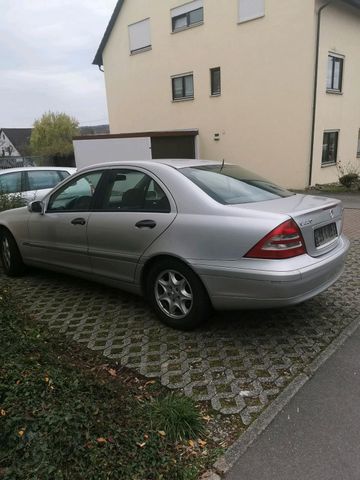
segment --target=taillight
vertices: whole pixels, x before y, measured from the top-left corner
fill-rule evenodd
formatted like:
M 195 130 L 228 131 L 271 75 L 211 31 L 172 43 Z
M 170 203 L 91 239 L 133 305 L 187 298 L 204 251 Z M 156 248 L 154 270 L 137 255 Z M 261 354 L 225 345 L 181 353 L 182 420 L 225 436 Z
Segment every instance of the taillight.
M 288 220 L 278 226 L 257 243 L 245 256 L 249 258 L 272 259 L 283 259 L 298 256 L 306 253 L 306 250 L 303 238 L 299 228 L 293 220 Z

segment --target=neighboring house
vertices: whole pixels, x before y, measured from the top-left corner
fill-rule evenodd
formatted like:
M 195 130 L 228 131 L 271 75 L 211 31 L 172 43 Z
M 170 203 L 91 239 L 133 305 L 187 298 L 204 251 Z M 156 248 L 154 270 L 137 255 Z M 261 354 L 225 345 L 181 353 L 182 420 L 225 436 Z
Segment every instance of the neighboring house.
M 195 0 L 184 4 L 181 0 L 119 0 L 117 4 L 93 63 L 104 68 L 111 134 L 153 131 L 198 130 L 197 149 L 201 158 L 239 163 L 289 187 L 301 188 L 311 184 L 336 181 L 338 177 L 336 162 L 360 164 L 360 46 L 360 0 L 334 0 L 326 3 L 317 0 Z
M 23 156 L 29 153 L 28 150 L 32 128 L 0 128 L 0 157 L 10 156 L 14 157 L 19 156 Z

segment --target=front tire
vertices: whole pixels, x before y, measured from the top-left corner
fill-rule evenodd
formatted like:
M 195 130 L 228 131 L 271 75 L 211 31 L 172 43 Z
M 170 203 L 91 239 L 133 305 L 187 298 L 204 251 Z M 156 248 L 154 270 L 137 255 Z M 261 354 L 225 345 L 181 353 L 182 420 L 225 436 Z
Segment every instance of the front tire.
M 0 233 L 0 256 L 4 271 L 7 276 L 16 276 L 20 275 L 24 272 L 25 268 L 22 258 L 15 240 L 11 233 L 6 230 L 2 230 Z
M 181 262 L 173 259 L 163 259 L 153 265 L 146 279 L 146 293 L 155 311 L 162 322 L 171 327 L 182 330 L 190 330 L 195 328 L 205 321 L 210 313 L 210 302 L 206 291 L 201 281 L 191 269 Z

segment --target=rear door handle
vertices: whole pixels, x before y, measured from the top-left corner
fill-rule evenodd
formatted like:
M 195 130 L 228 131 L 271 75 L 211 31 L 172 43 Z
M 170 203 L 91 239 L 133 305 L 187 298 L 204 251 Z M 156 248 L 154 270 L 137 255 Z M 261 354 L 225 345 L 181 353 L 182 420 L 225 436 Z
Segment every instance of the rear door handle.
M 85 219 L 80 217 L 81 218 L 76 218 L 71 221 L 71 224 L 76 225 L 84 225 L 86 224 L 86 220 Z
M 156 226 L 156 222 L 153 220 L 143 220 L 138 222 L 134 225 L 138 228 L 147 228 L 152 229 Z

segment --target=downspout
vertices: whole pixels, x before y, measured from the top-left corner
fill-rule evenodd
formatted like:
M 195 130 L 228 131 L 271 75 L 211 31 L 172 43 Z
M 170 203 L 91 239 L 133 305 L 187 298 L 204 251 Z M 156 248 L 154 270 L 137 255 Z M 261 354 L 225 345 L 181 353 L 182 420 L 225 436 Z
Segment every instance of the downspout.
M 319 62 L 320 35 L 321 31 L 321 17 L 322 11 L 332 3 L 334 2 L 331 0 L 319 8 L 318 12 L 317 27 L 316 54 L 315 66 L 314 87 L 313 105 L 312 112 L 312 122 L 311 145 L 310 162 L 309 179 L 308 183 L 310 187 L 312 183 L 312 176 L 314 153 L 315 129 L 316 117 L 317 95 L 318 74 Z

